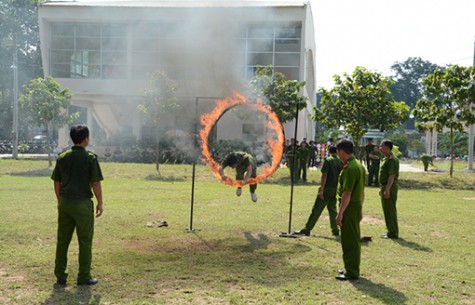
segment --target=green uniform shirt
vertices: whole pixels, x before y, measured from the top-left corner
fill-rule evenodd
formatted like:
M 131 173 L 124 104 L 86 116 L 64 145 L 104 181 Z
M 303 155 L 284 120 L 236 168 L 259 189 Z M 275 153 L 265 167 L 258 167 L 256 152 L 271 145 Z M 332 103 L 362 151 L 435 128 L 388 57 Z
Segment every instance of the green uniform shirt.
M 255 159 L 251 154 L 244 152 L 231 152 L 223 159 L 222 166 L 224 169 L 224 165 L 225 161 L 229 156 L 234 155 L 238 158 L 238 164 L 236 168 L 237 173 L 238 172 L 243 172 L 247 171 L 247 168 L 251 165 L 253 166 L 253 170 L 257 168 L 257 163 Z
M 61 197 L 72 199 L 83 199 L 92 198 L 93 194 L 91 190 L 91 183 L 103 180 L 102 174 L 97 157 L 94 153 L 87 151 L 82 147 L 74 146 L 71 149 L 64 152 L 57 158 L 56 164 L 51 177 L 54 181 L 61 182 Z
M 308 149 L 309 148 L 304 148 L 300 147 L 298 151 L 298 158 L 301 160 L 308 160 L 310 153 Z
M 375 155 L 379 157 L 379 159 L 376 159 L 370 158 L 371 162 L 371 165 L 378 165 L 378 167 L 382 158 L 382 153 L 380 152 L 374 152 L 374 151 L 369 154 L 374 155 Z
M 351 156 L 346 162 L 343 166 L 340 174 L 338 188 L 338 194 L 340 201 L 344 191 L 351 192 L 350 202 L 354 202 L 361 203 L 364 190 L 365 182 L 365 175 L 366 171 L 362 164 L 354 157 L 356 156 Z
M 399 161 L 392 151 L 390 155 L 384 157 L 381 164 L 380 163 L 379 181 L 382 185 L 386 185 L 388 181 L 388 179 L 390 175 L 394 175 L 395 176 L 394 181 L 395 184 L 398 180 L 399 170 Z
M 330 156 L 326 158 L 322 166 L 321 172 L 328 175 L 327 176 L 325 188 L 336 188 L 338 184 L 338 180 L 339 176 L 342 166 L 343 165 L 341 160 L 335 156 Z
M 290 145 L 286 147 L 285 154 L 287 159 L 288 159 L 294 156 L 294 154 L 297 158 L 298 154 L 298 146 L 296 145 Z
M 422 154 L 420 158 L 422 162 L 428 163 L 432 162 L 432 156 L 431 156 L 424 154 L 423 156 Z
M 373 144 L 367 144 L 365 147 L 366 156 L 367 158 L 369 154 L 373 152 L 374 148 L 377 145 Z M 372 162 L 372 159 L 371 160 Z

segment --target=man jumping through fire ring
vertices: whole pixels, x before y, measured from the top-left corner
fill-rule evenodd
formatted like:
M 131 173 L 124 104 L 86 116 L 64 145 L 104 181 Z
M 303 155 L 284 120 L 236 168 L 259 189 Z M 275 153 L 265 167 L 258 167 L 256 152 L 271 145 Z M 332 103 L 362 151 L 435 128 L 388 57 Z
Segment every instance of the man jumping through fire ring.
M 219 170 L 222 180 L 226 180 L 227 178 L 224 174 L 224 168 L 228 167 L 228 166 L 236 170 L 236 180 L 241 180 L 241 185 L 245 185 L 250 178 L 257 178 L 257 163 L 255 158 L 250 154 L 245 152 L 238 151 L 227 154 L 221 163 L 221 166 Z M 258 184 L 251 184 L 250 187 L 251 198 L 253 202 L 257 202 L 257 196 L 255 192 Z M 238 187 L 236 190 L 236 195 L 240 196 L 242 192 L 242 187 Z

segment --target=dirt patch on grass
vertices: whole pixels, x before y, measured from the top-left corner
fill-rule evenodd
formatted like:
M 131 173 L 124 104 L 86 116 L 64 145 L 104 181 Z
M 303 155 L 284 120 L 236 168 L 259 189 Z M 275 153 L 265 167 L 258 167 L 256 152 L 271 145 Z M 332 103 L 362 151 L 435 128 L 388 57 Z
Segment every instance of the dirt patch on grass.
M 465 198 L 461 198 L 464 200 L 475 200 L 475 197 L 463 197 Z
M 384 220 L 370 216 L 366 215 L 364 217 L 363 215 L 362 223 L 374 225 L 379 225 L 384 224 Z
M 0 277 L 2 281 L 9 282 L 17 282 L 24 281 L 25 277 L 20 275 L 17 275 L 13 276 L 8 274 L 4 269 L 0 268 Z
M 208 252 L 215 251 L 219 248 L 218 241 L 206 241 L 199 239 L 193 236 L 194 237 L 182 237 L 168 238 L 165 240 L 160 240 L 148 238 L 144 238 L 128 241 L 126 246 L 131 249 L 142 252 L 160 252 L 164 253 L 175 252 L 185 253 L 189 252 L 193 253 L 200 252 Z

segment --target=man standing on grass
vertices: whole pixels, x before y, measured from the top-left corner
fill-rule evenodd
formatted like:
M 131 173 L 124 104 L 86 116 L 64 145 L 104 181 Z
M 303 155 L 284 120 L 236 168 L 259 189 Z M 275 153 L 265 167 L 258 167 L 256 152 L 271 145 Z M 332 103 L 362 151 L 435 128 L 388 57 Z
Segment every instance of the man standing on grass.
M 58 285 L 66 285 L 68 273 L 66 273 L 68 248 L 75 229 L 77 235 L 79 247 L 79 268 L 77 279 L 77 285 L 94 285 L 99 281 L 91 276 L 92 246 L 94 227 L 94 204 L 92 200 L 93 192 L 96 197 L 97 203 L 95 210 L 95 216 L 100 217 L 103 212 L 103 205 L 101 183 L 103 176 L 96 155 L 84 149 L 89 145 L 89 130 L 87 126 L 79 125 L 71 127 L 70 136 L 74 144 L 72 148 L 59 155 L 51 177 L 54 181 L 54 188 L 58 205 L 58 220 L 57 241 L 55 265 L 55 274 Z
M 372 152 L 368 154 L 370 161 L 369 171 L 368 178 L 368 184 L 366 185 L 370 186 L 374 183 L 375 186 L 379 186 L 379 174 L 380 162 L 381 156 L 382 156 L 378 146 L 374 146 Z
M 387 233 L 381 236 L 381 238 L 397 239 L 399 235 L 398 226 L 396 202 L 397 202 L 398 188 L 399 165 L 399 161 L 393 152 L 392 153 L 393 143 L 389 140 L 384 140 L 381 144 L 381 152 L 384 156 L 380 167 L 379 180 L 382 186 L 380 191 L 381 201 L 387 229 Z
M 335 237 L 339 235 L 339 230 L 336 221 L 337 212 L 336 205 L 336 195 L 339 175 L 342 167 L 342 162 L 336 157 L 336 147 L 331 146 L 329 149 L 330 156 L 325 159 L 321 171 L 322 172 L 321 179 L 321 185 L 311 213 L 304 228 L 299 231 L 294 232 L 293 234 L 309 236 L 311 231 L 314 227 L 320 216 L 324 208 L 327 207 L 329 215 L 332 233 Z
M 342 281 L 358 279 L 360 274 L 361 246 L 360 239 L 360 222 L 362 218 L 362 207 L 364 200 L 365 174 L 366 172 L 364 166 L 357 160 L 353 154 L 354 148 L 353 143 L 347 140 L 341 140 L 336 144 L 338 158 L 344 163 L 339 177 L 338 192 L 340 203 L 339 213 L 336 219 L 336 223 L 341 229 L 341 241 L 345 270 L 335 278 Z

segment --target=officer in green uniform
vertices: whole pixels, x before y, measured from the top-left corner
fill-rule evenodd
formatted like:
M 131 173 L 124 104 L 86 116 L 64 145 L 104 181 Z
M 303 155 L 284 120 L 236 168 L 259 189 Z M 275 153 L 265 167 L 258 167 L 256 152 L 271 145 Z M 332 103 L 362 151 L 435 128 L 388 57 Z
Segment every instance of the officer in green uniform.
M 309 160 L 310 152 L 308 148 L 307 142 L 303 141 L 302 141 L 298 150 L 299 168 L 298 179 L 302 178 L 303 182 L 307 182 L 307 168 Z
M 365 156 L 366 166 L 368 170 L 369 171 L 371 164 L 372 159 L 369 156 L 370 153 L 373 152 L 374 147 L 376 146 L 373 142 L 373 138 L 368 138 L 368 142 L 365 147 Z
M 294 138 L 291 139 L 291 143 L 286 149 L 285 154 L 287 162 L 287 165 L 290 171 L 291 179 L 293 179 L 293 183 L 298 182 L 299 179 L 298 174 L 299 164 L 298 151 L 298 147 Z
M 55 275 L 57 279 L 57 284 L 62 285 L 66 284 L 68 274 L 66 273 L 68 248 L 75 229 L 77 235 L 79 247 L 79 268 L 77 279 L 77 285 L 94 285 L 99 281 L 91 276 L 92 246 L 94 227 L 94 204 L 92 200 L 93 193 L 96 197 L 97 203 L 95 211 L 95 217 L 102 216 L 103 208 L 101 181 L 103 177 L 96 155 L 85 149 L 89 142 L 89 131 L 86 125 L 79 125 L 71 127 L 70 136 L 74 144 L 72 148 L 59 155 L 51 177 L 54 181 L 54 188 L 58 204 L 58 224 L 55 266 Z
M 220 173 L 224 180 L 225 179 L 224 170 L 228 166 L 236 170 L 236 180 L 242 180 L 242 185 L 245 185 L 250 178 L 257 178 L 257 163 L 255 158 L 251 155 L 249 153 L 237 151 L 238 152 L 232 152 L 226 155 L 221 164 Z M 255 192 L 257 188 L 257 184 L 251 184 L 250 187 L 251 198 L 253 202 L 257 202 L 257 196 Z M 240 196 L 242 192 L 242 188 L 238 187 L 236 191 L 236 195 Z
M 304 228 L 299 231 L 294 232 L 293 234 L 309 236 L 311 231 L 314 227 L 320 216 L 324 208 L 327 207 L 329 215 L 332 233 L 335 237 L 339 235 L 339 230 L 336 221 L 337 212 L 336 205 L 336 194 L 339 174 L 343 163 L 336 157 L 336 147 L 331 146 L 329 149 L 330 156 L 326 158 L 322 166 L 321 185 L 316 199 L 310 215 Z
M 380 151 L 379 150 L 378 146 L 375 145 L 372 152 L 368 155 L 370 162 L 369 172 L 368 177 L 368 186 L 370 186 L 374 183 L 375 186 L 379 186 L 379 174 L 380 162 L 382 155 Z
M 357 160 L 353 154 L 354 148 L 353 143 L 347 140 L 341 140 L 336 144 L 338 158 L 343 161 L 343 166 L 340 174 L 337 193 L 340 201 L 340 206 L 336 222 L 341 229 L 341 242 L 343 253 L 343 259 L 345 268 L 345 272 L 336 276 L 336 279 L 344 281 L 347 280 L 355 280 L 359 278 L 360 272 L 361 249 L 360 236 L 360 222 L 362 218 L 362 207 L 364 199 L 365 175 L 366 171 L 363 165 Z
M 383 238 L 397 239 L 399 237 L 396 202 L 397 202 L 398 188 L 399 161 L 393 152 L 392 153 L 393 143 L 389 140 L 384 140 L 381 144 L 381 152 L 384 156 L 380 166 L 379 180 L 382 186 L 380 191 L 381 201 L 387 229 L 387 234 L 380 236 Z
M 422 154 L 420 158 L 423 163 L 424 167 L 424 171 L 427 172 L 429 164 L 433 166 L 434 166 L 433 161 L 436 157 L 437 156 L 431 156 L 426 154 Z

